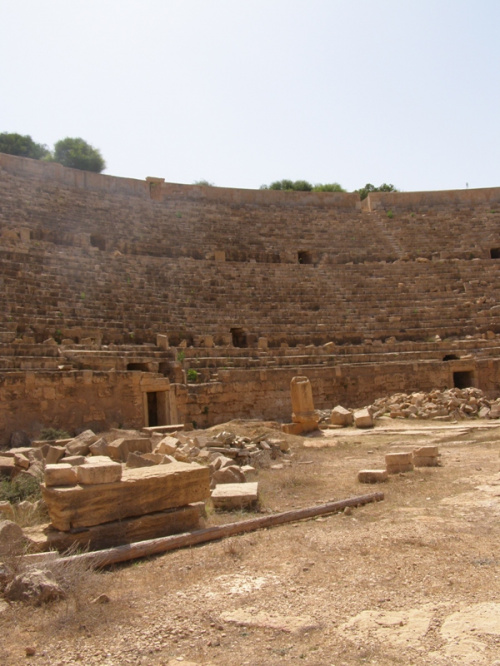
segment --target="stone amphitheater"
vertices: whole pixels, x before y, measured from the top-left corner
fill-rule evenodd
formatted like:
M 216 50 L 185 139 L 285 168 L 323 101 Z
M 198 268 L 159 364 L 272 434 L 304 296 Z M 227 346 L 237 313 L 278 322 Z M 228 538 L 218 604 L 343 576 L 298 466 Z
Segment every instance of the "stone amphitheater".
M 157 177 L 142 181 L 89 173 L 0 153 L 0 280 L 3 315 L 0 321 L 0 446 L 12 443 L 12 435 L 23 431 L 31 439 L 48 426 L 75 432 L 90 428 L 96 431 L 113 427 L 136 428 L 184 423 L 204 427 L 237 418 L 290 420 L 290 381 L 295 374 L 309 377 L 316 407 L 322 410 L 341 403 L 357 408 L 390 393 L 474 386 L 495 397 L 500 390 L 500 188 L 421 193 L 374 193 L 362 202 L 356 194 L 257 191 L 170 184 Z

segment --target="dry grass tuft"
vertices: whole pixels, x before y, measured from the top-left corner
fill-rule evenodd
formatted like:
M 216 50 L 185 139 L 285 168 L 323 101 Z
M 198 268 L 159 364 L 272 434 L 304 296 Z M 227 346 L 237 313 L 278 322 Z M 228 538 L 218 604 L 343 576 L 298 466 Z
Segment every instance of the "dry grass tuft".
M 227 538 L 223 543 L 223 550 L 226 556 L 235 559 L 242 560 L 244 553 L 244 545 L 241 540 L 234 538 Z

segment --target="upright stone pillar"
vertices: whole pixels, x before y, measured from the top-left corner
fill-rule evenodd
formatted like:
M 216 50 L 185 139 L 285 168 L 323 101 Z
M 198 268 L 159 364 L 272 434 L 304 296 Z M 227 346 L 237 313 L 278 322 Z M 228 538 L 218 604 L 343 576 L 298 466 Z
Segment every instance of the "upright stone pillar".
M 307 377 L 300 376 L 294 377 L 291 381 L 292 419 L 292 424 L 284 424 L 283 431 L 295 434 L 300 434 L 314 431 L 318 429 L 318 418 L 314 410 L 314 406 L 310 381 Z

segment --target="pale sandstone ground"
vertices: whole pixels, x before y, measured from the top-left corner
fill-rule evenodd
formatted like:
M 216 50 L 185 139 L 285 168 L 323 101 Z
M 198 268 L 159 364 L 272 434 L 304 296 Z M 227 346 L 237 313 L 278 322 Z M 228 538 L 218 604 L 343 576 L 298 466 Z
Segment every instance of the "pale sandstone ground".
M 500 665 L 500 457 L 499 427 L 479 421 L 451 425 L 381 420 L 390 429 L 326 431 L 322 437 L 304 438 L 303 445 L 295 445 L 291 469 L 260 471 L 263 509 L 277 511 L 383 490 L 385 501 L 338 515 L 270 529 L 134 563 L 96 576 L 82 576 L 85 586 L 74 599 L 39 609 L 16 604 L 0 613 L 0 664 L 198 664 L 229 665 L 300 664 L 350 666 L 361 664 Z M 383 467 L 385 452 L 431 443 L 440 445 L 443 467 L 418 469 L 379 486 L 363 486 L 355 480 L 358 469 Z M 244 519 L 245 514 L 210 517 L 211 523 Z M 88 604 L 102 591 L 111 597 L 108 604 Z M 26 647 L 35 647 L 35 656 L 26 657 Z

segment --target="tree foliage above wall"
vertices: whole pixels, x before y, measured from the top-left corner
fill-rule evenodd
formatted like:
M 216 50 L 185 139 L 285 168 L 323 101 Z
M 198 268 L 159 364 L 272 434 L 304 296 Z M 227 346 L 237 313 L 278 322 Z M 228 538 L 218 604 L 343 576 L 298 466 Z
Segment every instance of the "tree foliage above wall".
M 269 185 L 262 185 L 260 189 L 292 191 L 337 192 L 347 192 L 339 183 L 319 184 L 313 185 L 307 181 L 303 180 L 294 181 L 286 179 L 274 182 Z M 360 195 L 361 200 L 366 198 L 370 192 L 397 192 L 398 190 L 391 184 L 384 183 L 377 187 L 368 182 L 364 187 L 353 191 Z
M 54 147 L 53 153 L 44 145 L 34 142 L 31 136 L 5 132 L 0 134 L 0 152 L 18 156 L 47 161 L 54 161 L 68 167 L 99 173 L 103 171 L 106 165 L 99 150 L 93 147 L 81 138 L 66 138 L 57 142 Z
M 42 159 L 51 156 L 47 146 L 34 142 L 30 135 L 23 135 L 16 133 L 9 133 L 5 132 L 0 134 L 0 152 L 27 158 L 38 159 Z
M 360 199 L 362 200 L 366 198 L 370 193 L 375 192 L 397 192 L 398 190 L 391 184 L 384 183 L 378 187 L 373 186 L 371 183 L 367 183 L 364 187 L 354 191 L 360 194 Z
M 262 185 L 260 189 L 265 189 L 287 191 L 316 191 L 339 192 L 346 192 L 339 183 L 321 184 L 317 184 L 313 186 L 312 184 L 305 180 L 300 180 L 294 181 L 286 179 L 274 182 L 269 185 Z
M 68 137 L 57 142 L 54 147 L 53 160 L 67 167 L 90 171 L 99 173 L 105 169 L 105 162 L 100 152 L 81 138 L 70 138 Z

